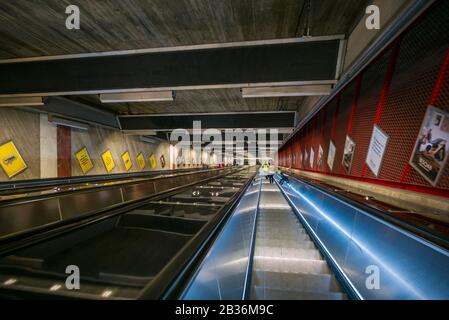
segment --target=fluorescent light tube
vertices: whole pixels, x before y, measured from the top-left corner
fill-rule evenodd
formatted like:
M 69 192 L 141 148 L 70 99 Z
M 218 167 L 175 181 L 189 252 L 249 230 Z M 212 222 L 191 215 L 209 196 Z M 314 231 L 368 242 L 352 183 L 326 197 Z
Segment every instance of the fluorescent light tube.
M 0 98 L 0 107 L 7 107 L 26 106 L 43 106 L 44 104 L 42 97 L 12 97 L 8 98 Z
M 174 91 L 154 91 L 149 92 L 132 92 L 114 93 L 110 93 L 100 94 L 100 101 L 103 103 L 115 103 L 136 102 L 140 102 L 163 101 L 173 101 L 175 96 Z

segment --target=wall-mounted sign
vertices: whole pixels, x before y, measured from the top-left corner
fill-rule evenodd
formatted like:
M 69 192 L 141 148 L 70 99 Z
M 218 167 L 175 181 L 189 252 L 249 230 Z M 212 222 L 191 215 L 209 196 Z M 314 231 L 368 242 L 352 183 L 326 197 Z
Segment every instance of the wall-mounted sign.
M 302 166 L 303 162 L 303 155 L 301 151 L 299 153 L 299 162 Z
M 115 167 L 115 163 L 111 152 L 112 151 L 108 150 L 102 154 L 102 159 L 106 169 L 108 173 L 112 171 Z
M 342 162 L 343 167 L 346 173 L 349 174 L 351 169 L 354 154 L 356 145 L 352 139 L 348 136 L 346 136 L 344 151 Z
M 164 169 L 166 164 L 164 155 L 163 154 L 160 158 L 161 165 L 162 169 L 163 167 Z
M 12 141 L 10 141 L 0 146 L 0 159 L 1 163 L 0 164 L 7 176 L 11 178 L 17 175 L 27 169 L 27 165 L 21 156 L 15 145 Z
M 410 162 L 411 166 L 417 171 L 430 183 L 434 186 L 437 184 L 446 166 L 449 155 L 449 147 L 448 143 L 449 139 L 449 113 L 443 111 L 432 106 L 429 106 L 420 130 Z
M 80 166 L 83 173 L 85 174 L 91 170 L 94 166 L 91 160 L 88 152 L 86 148 L 85 147 L 75 153 L 75 156 Z
M 309 156 L 306 150 L 304 152 L 304 159 L 303 157 L 304 164 L 304 168 L 306 168 L 308 161 L 308 156 Z
M 331 171 L 333 170 L 334 161 L 336 152 L 336 148 L 333 142 L 334 141 L 330 141 L 328 154 L 327 163 Z
M 311 148 L 310 155 L 310 167 L 313 169 L 315 154 L 313 148 Z
M 320 170 L 323 166 L 323 161 L 324 151 L 321 145 L 319 145 L 318 154 L 317 165 L 319 169 L 320 167 Z
M 121 156 L 125 167 L 126 171 L 129 171 L 132 167 L 132 162 L 128 151 L 126 152 Z
M 157 167 L 157 162 L 155 157 L 153 153 L 152 153 L 149 158 L 150 165 L 152 169 L 158 168 Z
M 381 168 L 384 155 L 386 151 L 389 139 L 389 136 L 385 133 L 375 124 L 373 131 L 367 154 L 366 163 L 375 176 L 379 176 L 379 173 Z
M 142 153 L 139 153 L 137 158 L 139 166 L 139 167 L 142 171 L 145 167 L 145 159 Z

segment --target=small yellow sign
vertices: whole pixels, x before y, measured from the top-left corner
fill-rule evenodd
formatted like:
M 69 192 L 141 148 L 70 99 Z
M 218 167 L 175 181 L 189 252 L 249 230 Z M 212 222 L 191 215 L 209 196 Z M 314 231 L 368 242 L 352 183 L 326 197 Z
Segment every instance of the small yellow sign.
M 137 158 L 140 169 L 143 170 L 145 167 L 145 159 L 142 153 L 139 153 Z
M 108 150 L 102 154 L 102 159 L 106 169 L 108 173 L 112 171 L 115 167 L 115 163 L 111 152 L 112 151 Z
M 132 162 L 128 151 L 126 152 L 122 155 L 122 159 L 125 166 L 126 171 L 129 171 L 132 167 Z
M 149 158 L 151 168 L 154 169 L 157 167 L 157 162 L 155 157 L 153 153 L 152 153 Z
M 83 148 L 75 154 L 76 159 L 77 159 L 82 170 L 84 174 L 85 174 L 91 170 L 94 166 L 91 160 L 88 152 L 86 148 Z
M 0 159 L 1 163 L 0 164 L 3 169 L 8 177 L 11 178 L 22 172 L 28 168 L 25 162 L 18 151 L 14 143 L 11 141 L 7 143 L 0 146 Z

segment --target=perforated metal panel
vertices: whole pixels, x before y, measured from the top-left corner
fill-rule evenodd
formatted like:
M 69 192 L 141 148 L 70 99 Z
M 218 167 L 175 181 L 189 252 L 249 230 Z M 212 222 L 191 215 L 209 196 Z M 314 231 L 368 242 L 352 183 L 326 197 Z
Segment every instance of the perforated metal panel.
M 427 109 L 430 104 L 449 112 L 449 1 L 439 1 L 434 7 L 421 17 L 388 48 L 382 53 L 351 83 L 346 87 L 319 113 L 296 134 L 295 141 L 310 154 L 310 148 L 313 144 L 316 158 L 320 142 L 324 152 L 324 163 L 323 168 L 314 167 L 313 170 L 336 174 L 350 175 L 359 178 L 369 178 L 421 186 L 430 186 L 427 181 L 408 164 Z M 390 138 L 380 172 L 377 178 L 365 164 L 373 127 L 376 123 Z M 347 132 L 356 144 L 355 152 L 350 173 L 346 174 L 341 165 Z M 326 165 L 330 140 L 334 140 L 337 150 L 332 172 Z M 449 170 L 447 166 L 437 186 L 438 188 L 449 189 Z M 303 169 L 301 165 L 295 165 L 294 168 Z M 312 170 L 309 164 L 305 169 Z M 285 157 L 281 150 L 281 158 Z M 333 131 L 334 119 L 336 124 Z

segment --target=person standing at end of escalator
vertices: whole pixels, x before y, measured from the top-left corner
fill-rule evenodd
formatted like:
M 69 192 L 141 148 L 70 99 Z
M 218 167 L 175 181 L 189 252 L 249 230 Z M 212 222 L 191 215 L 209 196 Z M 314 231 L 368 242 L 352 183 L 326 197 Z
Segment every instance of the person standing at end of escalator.
M 273 184 L 274 182 L 275 166 L 272 164 L 270 164 L 268 168 L 268 174 L 267 174 L 270 184 Z

